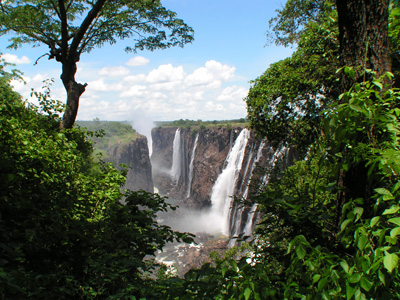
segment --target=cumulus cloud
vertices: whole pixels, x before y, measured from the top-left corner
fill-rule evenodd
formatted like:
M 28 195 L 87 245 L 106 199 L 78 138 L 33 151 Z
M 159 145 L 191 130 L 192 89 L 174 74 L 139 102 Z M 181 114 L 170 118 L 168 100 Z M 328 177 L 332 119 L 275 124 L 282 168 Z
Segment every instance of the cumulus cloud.
M 173 67 L 171 63 L 166 65 L 160 65 L 157 69 L 153 70 L 148 74 L 147 78 L 147 82 L 152 83 L 178 82 L 182 81 L 185 75 L 184 71 L 182 66 L 177 67 Z
M 9 63 L 20 64 L 27 64 L 31 62 L 31 60 L 26 56 L 18 57 L 18 56 L 13 54 L 5 53 L 6 54 L 2 54 L 1 56 L 5 61 Z
M 97 69 L 84 64 L 84 75 L 90 74 L 90 78 L 86 75 L 88 86 L 81 98 L 78 119 L 85 120 L 91 120 L 97 117 L 104 120 L 138 120 L 142 115 L 153 120 L 199 119 L 211 120 L 241 118 L 246 116 L 246 108 L 243 99 L 246 95 L 249 88 L 236 84 L 236 67 L 213 60 L 209 60 L 197 68 L 189 71 L 180 65 L 167 64 L 159 65 L 147 72 L 131 73 L 129 69 L 120 66 Z M 25 77 L 26 86 L 19 82 L 13 83 L 18 91 L 22 91 L 28 99 L 31 86 L 36 89 L 42 87 L 44 79 L 49 78 L 48 74 L 43 74 L 32 77 Z M 52 92 L 57 91 L 56 99 L 65 100 L 65 91 L 59 79 L 56 79 L 58 86 L 52 86 Z
M 217 98 L 218 101 L 233 101 L 242 99 L 247 96 L 248 91 L 249 90 L 243 87 L 234 85 L 235 86 L 230 86 L 224 89 L 221 93 Z
M 128 69 L 122 66 L 115 66 L 111 67 L 106 67 L 102 68 L 99 72 L 99 75 L 103 76 L 116 77 L 120 77 L 128 75 L 130 72 Z
M 222 82 L 227 81 L 233 78 L 236 68 L 221 64 L 221 63 L 214 60 L 206 61 L 205 67 L 197 68 L 192 74 L 188 75 L 185 79 L 185 83 L 189 86 L 206 86 L 213 89 L 219 88 L 221 86 Z
M 126 65 L 135 67 L 138 66 L 143 66 L 147 65 L 150 61 L 150 60 L 142 56 L 135 56 L 127 61 Z

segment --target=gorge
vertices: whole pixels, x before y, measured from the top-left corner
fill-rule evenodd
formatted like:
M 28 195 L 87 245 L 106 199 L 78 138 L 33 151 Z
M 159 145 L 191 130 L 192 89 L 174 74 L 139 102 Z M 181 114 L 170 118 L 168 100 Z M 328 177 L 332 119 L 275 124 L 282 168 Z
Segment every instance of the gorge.
M 112 150 L 111 160 L 117 163 L 124 163 L 133 167 L 128 173 L 127 188 L 151 190 L 149 185 L 153 185 L 155 189 L 159 194 L 167 197 L 179 207 L 172 219 L 167 222 L 173 229 L 195 233 L 207 232 L 214 235 L 225 236 L 231 240 L 230 245 L 234 244 L 232 238 L 243 236 L 251 236 L 258 217 L 257 205 L 248 200 L 261 185 L 268 182 L 268 169 L 274 166 L 277 160 L 283 158 L 289 163 L 293 158 L 292 152 L 284 148 L 275 149 L 267 141 L 258 139 L 252 131 L 242 126 L 222 126 L 218 125 L 190 127 L 162 126 L 153 128 L 151 133 L 152 149 L 151 158 L 144 146 L 143 137 L 132 142 L 128 145 L 119 145 Z

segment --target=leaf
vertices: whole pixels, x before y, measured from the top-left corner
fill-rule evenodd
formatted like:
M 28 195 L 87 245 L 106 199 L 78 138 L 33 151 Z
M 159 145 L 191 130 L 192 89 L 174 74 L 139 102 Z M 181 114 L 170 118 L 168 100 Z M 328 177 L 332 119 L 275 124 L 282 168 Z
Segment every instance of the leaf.
M 393 223 L 399 226 L 400 226 L 400 217 L 395 217 L 397 218 L 392 218 L 388 220 L 388 222 Z
M 392 254 L 385 255 L 383 261 L 384 266 L 388 271 L 390 274 L 393 270 L 398 264 L 399 259 L 397 255 L 394 253 L 390 253 Z
M 247 287 L 244 292 L 245 300 L 248 300 L 250 298 L 252 291 L 249 287 Z
M 386 285 L 386 281 L 385 276 L 380 269 L 379 271 L 378 269 L 378 276 L 381 282 L 385 285 Z
M 363 250 L 368 241 L 367 237 L 364 235 L 360 235 L 362 236 L 359 236 L 357 244 L 357 247 L 360 249 L 358 250 Z
M 363 112 L 363 110 L 360 106 L 352 104 L 349 104 L 349 106 L 352 110 L 360 112 Z
M 370 290 L 373 285 L 373 282 L 369 280 L 365 277 L 362 277 L 360 283 L 361 288 L 363 288 L 367 293 Z
M 392 195 L 392 193 L 388 190 L 384 188 L 377 188 L 373 190 L 379 194 L 384 195 Z
M 348 263 L 344 260 L 343 259 L 340 263 L 340 265 L 347 274 L 349 271 L 349 267 Z
M 296 254 L 299 259 L 303 259 L 304 258 L 306 254 L 306 250 L 305 249 L 302 245 L 298 245 L 296 248 Z
M 372 229 L 378 222 L 379 222 L 380 218 L 381 217 L 377 216 L 373 218 L 372 218 L 370 222 L 370 225 Z
M 322 278 L 318 283 L 318 290 L 321 291 L 322 291 L 326 284 L 328 280 L 328 278 L 326 277 Z
M 351 276 L 350 277 L 348 281 L 351 283 L 355 283 L 359 282 L 361 278 L 361 274 L 360 273 L 356 273 Z
M 346 220 L 342 222 L 341 227 L 341 233 L 351 221 L 350 219 L 346 219 Z
M 400 227 L 396 227 L 394 228 L 390 231 L 390 235 L 392 238 L 396 238 L 400 233 Z
M 346 285 L 346 294 L 347 300 L 351 299 L 353 296 L 356 290 L 356 287 L 353 288 L 348 282 Z
M 398 205 L 393 205 L 388 209 L 387 209 L 382 213 L 383 215 L 394 214 L 398 212 L 400 208 Z
M 315 274 L 313 277 L 312 283 L 314 284 L 315 283 L 319 281 L 321 277 L 321 275 L 319 274 Z
M 372 81 L 372 83 L 380 89 L 384 88 L 383 87 L 383 84 L 380 82 L 376 80 Z

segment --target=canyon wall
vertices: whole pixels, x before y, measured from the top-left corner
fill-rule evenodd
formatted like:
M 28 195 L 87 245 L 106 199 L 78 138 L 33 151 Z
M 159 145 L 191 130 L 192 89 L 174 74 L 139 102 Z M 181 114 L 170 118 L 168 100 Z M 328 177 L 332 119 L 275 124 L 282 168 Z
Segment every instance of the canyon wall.
M 153 192 L 154 190 L 153 186 L 151 162 L 150 161 L 147 139 L 144 135 L 139 135 L 138 137 L 126 143 L 120 143 L 108 150 L 109 160 L 113 162 L 118 169 L 119 165 L 124 164 L 128 167 L 127 180 L 124 189 L 137 190 L 144 190 L 148 192 Z
M 256 138 L 254 132 L 242 127 L 215 126 L 211 127 L 179 128 L 175 127 L 159 127 L 152 130 L 153 151 L 151 159 L 153 174 L 153 182 L 159 193 L 175 200 L 181 206 L 208 212 L 210 221 L 214 221 L 223 234 L 228 236 L 251 235 L 257 216 L 257 205 L 246 200 L 258 187 L 268 181 L 267 169 L 273 167 L 278 159 L 291 156 L 289 151 L 285 148 L 275 149 L 266 142 Z M 242 200 L 234 201 L 233 197 Z

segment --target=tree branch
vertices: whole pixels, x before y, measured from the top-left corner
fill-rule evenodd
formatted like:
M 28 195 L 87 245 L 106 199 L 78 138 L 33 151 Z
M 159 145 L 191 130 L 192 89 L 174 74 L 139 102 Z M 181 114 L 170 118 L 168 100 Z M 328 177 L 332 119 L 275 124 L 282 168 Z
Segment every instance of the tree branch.
M 86 17 L 83 21 L 75 35 L 72 41 L 70 48 L 70 54 L 78 53 L 78 48 L 84 36 L 92 22 L 95 19 L 107 0 L 98 0 L 92 8 L 88 13 Z M 79 60 L 78 56 L 77 58 L 73 58 Z M 59 0 L 60 3 L 63 0 Z

